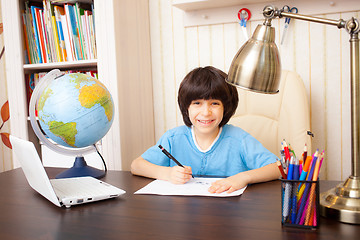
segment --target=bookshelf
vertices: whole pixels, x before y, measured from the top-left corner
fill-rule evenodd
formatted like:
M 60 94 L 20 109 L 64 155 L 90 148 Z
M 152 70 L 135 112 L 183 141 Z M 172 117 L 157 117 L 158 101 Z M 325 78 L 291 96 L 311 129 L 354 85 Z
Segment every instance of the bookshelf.
M 95 22 L 96 34 L 97 59 L 66 62 L 40 63 L 34 64 L 25 64 L 23 49 L 24 42 L 21 16 L 21 12 L 24 8 L 24 0 L 1 0 L 2 14 L 4 21 L 4 40 L 6 48 L 5 60 L 6 64 L 6 73 L 10 110 L 10 127 L 11 134 L 34 142 L 40 152 L 40 145 L 30 125 L 28 118 L 25 84 L 25 74 L 50 71 L 55 68 L 62 70 L 97 69 L 99 80 L 105 84 L 111 93 L 115 104 L 115 117 L 111 128 L 107 135 L 103 138 L 101 147 L 103 156 L 107 162 L 108 169 L 119 170 L 129 170 L 131 160 L 141 154 L 147 148 L 155 143 L 151 70 L 150 40 L 149 27 L 148 0 L 133 1 L 129 0 L 92 0 L 96 14 Z M 14 167 L 19 167 L 14 154 Z
M 51 70 L 55 68 L 62 69 L 72 69 L 97 68 L 97 59 L 94 59 L 90 60 L 81 60 L 70 62 L 59 62 L 47 63 L 29 64 L 25 64 L 23 65 L 24 71 L 25 73 L 29 73 L 40 70 L 47 70 L 45 71 Z

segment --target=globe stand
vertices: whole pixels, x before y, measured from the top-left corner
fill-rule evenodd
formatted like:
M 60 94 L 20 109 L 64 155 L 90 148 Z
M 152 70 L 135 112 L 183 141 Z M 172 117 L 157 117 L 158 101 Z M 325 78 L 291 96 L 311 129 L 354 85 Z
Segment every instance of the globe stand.
M 105 171 L 87 165 L 87 164 L 83 156 L 77 156 L 74 163 L 72 167 L 56 176 L 57 179 L 62 178 L 81 177 L 85 176 L 89 176 L 94 177 L 99 179 L 105 176 Z

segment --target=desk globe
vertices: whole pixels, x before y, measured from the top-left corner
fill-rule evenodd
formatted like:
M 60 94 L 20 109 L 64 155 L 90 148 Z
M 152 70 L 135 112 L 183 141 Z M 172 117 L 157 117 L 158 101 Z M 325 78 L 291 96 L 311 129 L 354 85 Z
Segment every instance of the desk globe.
M 105 176 L 105 171 L 88 166 L 85 161 L 83 155 L 97 150 L 95 144 L 104 137 L 112 125 L 114 112 L 114 104 L 110 93 L 104 85 L 97 79 L 86 74 L 78 73 L 62 74 L 59 69 L 55 69 L 46 74 L 39 82 L 32 94 L 29 107 L 30 121 L 35 133 L 44 144 L 51 149 L 61 154 L 76 156 L 73 167 L 57 175 L 56 178 L 91 176 L 98 178 Z M 38 114 L 38 122 L 35 114 L 36 109 Z

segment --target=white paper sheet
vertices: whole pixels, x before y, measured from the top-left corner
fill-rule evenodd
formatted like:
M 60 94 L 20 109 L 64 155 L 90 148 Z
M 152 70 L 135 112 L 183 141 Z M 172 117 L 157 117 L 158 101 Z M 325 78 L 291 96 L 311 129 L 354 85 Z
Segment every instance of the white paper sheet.
M 161 180 L 155 180 L 148 184 L 148 185 L 137 191 L 133 194 L 145 194 L 168 195 L 172 195 L 195 196 L 202 196 L 221 197 L 225 197 L 238 196 L 242 194 L 246 188 L 246 187 L 229 194 L 225 192 L 218 194 L 208 192 L 208 188 L 210 187 L 212 183 L 222 178 L 193 178 L 188 182 L 184 184 L 173 184 L 167 181 Z

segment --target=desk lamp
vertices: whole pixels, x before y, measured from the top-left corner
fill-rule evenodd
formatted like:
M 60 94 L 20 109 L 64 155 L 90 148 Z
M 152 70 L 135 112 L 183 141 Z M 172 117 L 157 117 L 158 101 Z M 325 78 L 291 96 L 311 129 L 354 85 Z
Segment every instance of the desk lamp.
M 358 19 L 352 18 L 346 22 L 342 19 L 334 20 L 309 16 L 288 12 L 270 5 L 263 8 L 263 15 L 265 18 L 263 25 L 258 25 L 254 32 L 253 36 L 242 46 L 235 56 L 230 67 L 227 82 L 241 88 L 257 92 L 270 94 L 278 92 L 278 87 L 280 79 L 281 65 L 278 50 L 274 42 L 275 36 L 275 31 L 271 24 L 271 20 L 277 17 L 285 17 L 331 25 L 346 29 L 350 36 L 350 69 L 351 91 L 351 159 L 352 163 L 351 168 L 351 174 L 346 181 L 340 184 L 334 188 L 320 195 L 320 214 L 326 217 L 330 217 L 342 222 L 360 224 L 360 135 L 359 122 L 360 118 L 359 77 L 359 35 L 360 28 Z

